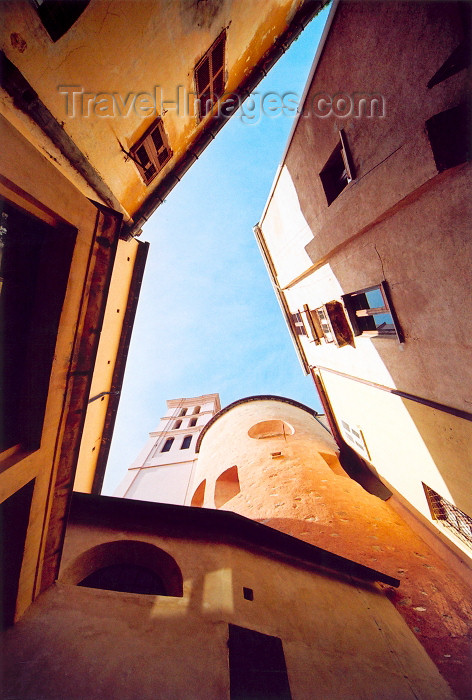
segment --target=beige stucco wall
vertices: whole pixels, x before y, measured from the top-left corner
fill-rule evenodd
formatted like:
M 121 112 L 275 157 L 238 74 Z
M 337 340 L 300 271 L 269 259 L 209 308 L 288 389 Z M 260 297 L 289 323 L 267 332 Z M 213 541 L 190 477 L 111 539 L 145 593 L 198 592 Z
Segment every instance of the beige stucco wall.
M 109 186 L 127 214 L 131 215 L 185 152 L 206 124 L 198 121 L 190 98 L 191 112 L 185 109 L 186 95 L 195 92 L 194 67 L 219 35 L 226 28 L 226 90 L 229 94 L 237 88 L 288 25 L 303 2 L 299 0 L 261 0 L 245 3 L 229 1 L 202 3 L 190 1 L 182 3 L 120 0 L 113 3 L 113 9 L 104 0 L 93 0 L 65 35 L 53 43 L 41 23 L 33 6 L 25 0 L 2 2 L 2 47 L 8 57 L 23 74 L 48 108 Z M 174 157 L 148 187 L 143 182 L 134 163 L 125 157 L 120 145 L 127 151 L 161 113 Z M 106 102 L 86 102 L 82 111 L 82 94 L 76 98 L 80 104 L 73 114 L 66 109 L 66 94 L 57 89 L 62 86 L 70 86 Z M 83 192 L 86 185 L 68 167 L 63 158 L 54 153 L 57 166 L 68 170 L 68 174 Z M 136 95 L 147 92 L 153 101 L 157 86 L 157 111 L 145 97 L 134 109 Z M 9 97 L 3 97 L 3 103 L 13 119 L 22 122 L 24 117 L 12 112 Z M 38 145 L 42 136 L 28 129 L 28 136 Z M 112 94 L 118 95 L 118 102 L 112 102 Z M 180 86 L 180 96 L 177 108 L 177 91 Z
M 470 194 L 471 166 L 468 162 L 438 174 L 425 124 L 429 118 L 466 100 L 469 72 L 463 69 L 429 89 L 427 83 L 464 38 L 460 8 L 452 3 L 346 2 L 339 4 L 312 80 L 303 113 L 298 122 L 260 224 L 275 271 L 275 280 L 291 312 L 316 307 L 342 296 L 387 281 L 393 306 L 406 342 L 399 344 L 395 338 L 358 336 L 342 349 L 323 342 L 319 346 L 303 335 L 296 338 L 309 367 L 318 367 L 338 424 L 343 419 L 366 430 L 371 462 L 378 473 L 433 525 L 421 482 L 425 483 L 470 516 L 472 512 L 470 468 L 470 387 L 472 380 L 470 357 L 471 316 L 469 288 L 472 264 L 472 249 L 469 232 L 472 213 Z M 339 129 L 343 129 L 354 164 L 354 179 L 328 207 L 319 174 L 339 140 Z M 318 117 L 312 107 L 318 96 L 341 95 L 375 94 L 384 100 L 383 114 Z M 326 368 L 468 413 L 469 420 L 330 373 Z M 446 533 L 452 548 L 458 545 L 470 561 L 470 548 Z
M 314 697 L 335 698 L 445 699 L 454 697 L 432 663 L 386 597 L 374 587 L 359 587 L 330 575 L 304 570 L 263 555 L 211 541 L 195 541 L 134 532 L 107 531 L 85 526 L 69 528 L 63 563 L 63 578 L 80 552 L 97 544 L 127 537 L 156 544 L 174 557 L 183 572 L 184 597 L 146 596 L 83 588 L 60 582 L 41 597 L 21 622 L 6 635 L 6 686 L 10 694 L 23 699 L 76 700 L 110 697 L 131 700 L 137 697 L 166 699 L 229 698 L 227 623 L 234 623 L 282 639 L 293 700 L 310 700 Z M 253 588 L 254 601 L 244 600 L 242 586 Z

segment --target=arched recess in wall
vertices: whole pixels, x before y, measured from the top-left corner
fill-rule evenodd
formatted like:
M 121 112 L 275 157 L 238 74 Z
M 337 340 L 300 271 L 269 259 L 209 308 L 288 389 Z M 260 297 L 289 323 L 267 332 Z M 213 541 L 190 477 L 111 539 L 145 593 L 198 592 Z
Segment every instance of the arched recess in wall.
M 206 483 L 206 479 L 204 479 L 199 485 L 195 491 L 191 500 L 191 507 L 202 507 L 203 505 L 205 493 Z
M 151 543 L 133 540 L 118 540 L 97 545 L 78 556 L 59 578 L 59 582 L 124 592 L 183 597 L 183 580 L 181 571 L 177 563 L 171 555 Z
M 295 434 L 294 428 L 283 420 L 276 419 L 259 422 L 251 427 L 248 432 L 249 437 L 256 439 L 259 439 L 275 437 L 284 437 Z
M 215 492 L 214 499 L 216 508 L 220 508 L 226 503 L 240 492 L 240 486 L 237 466 L 232 466 L 221 474 L 217 479 L 215 485 Z

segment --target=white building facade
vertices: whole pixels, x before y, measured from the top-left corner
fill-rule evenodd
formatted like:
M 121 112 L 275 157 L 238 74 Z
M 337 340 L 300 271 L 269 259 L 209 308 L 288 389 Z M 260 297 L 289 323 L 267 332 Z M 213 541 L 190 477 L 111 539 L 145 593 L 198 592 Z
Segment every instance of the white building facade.
M 199 397 L 171 399 L 167 401 L 167 408 L 165 416 L 161 418 L 156 430 L 150 433 L 146 445 L 129 468 L 125 477 L 113 495 L 119 497 L 181 505 L 190 505 L 189 485 L 192 479 L 197 456 L 195 452 L 196 443 L 202 429 L 220 409 L 219 394 L 208 394 Z

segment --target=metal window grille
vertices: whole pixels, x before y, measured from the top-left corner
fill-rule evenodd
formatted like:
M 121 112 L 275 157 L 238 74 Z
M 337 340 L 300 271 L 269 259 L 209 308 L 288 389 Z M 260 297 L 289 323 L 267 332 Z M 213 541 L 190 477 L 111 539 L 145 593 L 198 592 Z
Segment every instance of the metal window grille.
M 426 496 L 433 520 L 439 520 L 445 526 L 451 529 L 463 542 L 472 547 L 472 518 L 441 496 L 427 485 L 423 484 Z

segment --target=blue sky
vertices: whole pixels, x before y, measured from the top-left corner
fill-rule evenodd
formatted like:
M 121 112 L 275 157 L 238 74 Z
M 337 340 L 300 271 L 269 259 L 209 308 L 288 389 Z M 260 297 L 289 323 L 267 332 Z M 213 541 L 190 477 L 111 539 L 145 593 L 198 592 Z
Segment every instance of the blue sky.
M 142 238 L 151 242 L 128 359 L 123 389 L 102 493 L 111 495 L 165 411 L 165 400 L 218 392 L 223 406 L 237 399 L 256 394 L 273 394 L 289 397 L 322 411 L 312 380 L 303 373 L 254 237 L 253 230 L 261 215 L 293 122 L 292 115 L 266 116 L 261 112 L 261 118 L 250 121 L 235 114 L 144 227 Z M 256 89 L 256 107 L 264 95 L 294 93 L 301 97 L 327 15 L 326 8 L 307 28 Z

